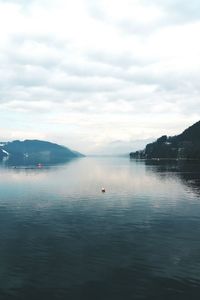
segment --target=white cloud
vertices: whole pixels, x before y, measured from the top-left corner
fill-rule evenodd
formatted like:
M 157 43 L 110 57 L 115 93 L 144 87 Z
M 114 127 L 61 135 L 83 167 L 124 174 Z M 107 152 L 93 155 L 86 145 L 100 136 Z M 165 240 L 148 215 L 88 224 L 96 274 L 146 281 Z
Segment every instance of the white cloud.
M 22 138 L 36 135 L 56 141 L 63 140 L 66 144 L 83 152 L 92 151 L 97 146 L 117 140 L 147 139 L 164 134 L 175 134 L 189 125 L 198 120 L 199 95 L 200 89 L 199 79 L 200 73 L 200 45 L 198 38 L 200 31 L 200 4 L 196 1 L 190 2 L 183 0 L 166 1 L 156 0 L 150 1 L 122 0 L 109 1 L 99 0 L 70 0 L 0 1 L 0 101 L 2 109 L 0 113 L 1 120 L 7 124 L 2 126 L 1 137 L 22 134 Z M 34 130 L 29 126 L 29 122 L 34 122 Z M 10 118 L 15 121 L 9 123 Z

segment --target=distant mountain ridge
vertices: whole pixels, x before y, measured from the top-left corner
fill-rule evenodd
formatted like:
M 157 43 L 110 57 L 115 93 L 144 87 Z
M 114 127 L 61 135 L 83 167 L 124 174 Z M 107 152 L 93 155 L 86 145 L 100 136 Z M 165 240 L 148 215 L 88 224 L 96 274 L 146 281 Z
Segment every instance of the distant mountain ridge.
M 133 158 L 159 159 L 200 159 L 200 121 L 197 122 L 185 130 L 181 134 L 174 136 L 168 138 L 165 134 L 159 138 L 154 142 L 146 145 L 146 149 L 130 153 L 130 157 Z
M 15 141 L 4 143 L 6 142 L 0 144 L 0 160 L 7 160 L 12 163 L 15 164 L 25 163 L 29 164 L 42 163 L 48 164 L 49 163 L 57 163 L 62 162 L 68 159 L 85 156 L 80 153 L 72 150 L 64 146 L 59 145 L 55 143 L 47 142 L 49 141 L 33 140 L 26 140 L 22 141 L 16 140 Z
M 100 147 L 100 145 L 95 149 L 93 149 L 92 153 L 89 154 L 94 155 L 103 156 L 101 155 L 110 156 L 127 156 L 131 148 L 134 152 L 135 151 L 139 148 L 141 148 L 145 147 L 146 144 L 151 142 L 154 140 L 151 138 L 147 139 L 143 139 L 131 140 L 114 140 L 111 142 L 103 143 Z

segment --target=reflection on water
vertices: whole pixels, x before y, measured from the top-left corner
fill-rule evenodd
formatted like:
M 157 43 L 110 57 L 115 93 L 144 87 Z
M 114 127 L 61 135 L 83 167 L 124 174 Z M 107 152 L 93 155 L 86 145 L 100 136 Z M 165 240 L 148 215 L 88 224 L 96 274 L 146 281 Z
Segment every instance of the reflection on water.
M 125 158 L 82 158 L 63 165 L 44 168 L 0 168 L 0 222 L 1 226 L 0 237 L 0 292 L 2 299 L 150 299 L 197 299 L 200 292 L 200 243 L 199 239 L 200 225 L 200 207 L 199 194 L 200 166 L 196 163 L 132 161 Z M 103 185 L 106 189 L 106 193 L 100 192 Z
M 177 177 L 182 180 L 182 182 L 186 185 L 191 188 L 191 191 L 195 192 L 199 194 L 200 194 L 200 162 L 198 161 L 191 161 L 177 160 L 179 161 L 173 160 L 167 160 L 153 161 L 147 160 L 146 159 L 145 164 L 147 167 L 147 169 L 157 173 L 158 175 L 159 173 L 161 177 L 170 175 L 174 177 Z
M 9 156 L 5 158 L 0 162 L 0 166 L 18 168 L 31 168 L 29 169 L 37 168 L 43 166 L 50 166 L 63 164 L 68 163 L 72 160 L 77 159 L 79 158 L 77 157 L 69 157 L 67 158 L 59 157 L 59 154 L 58 156 L 54 158 L 38 154 L 37 156 L 37 154 L 32 158 L 24 156 L 16 155 Z

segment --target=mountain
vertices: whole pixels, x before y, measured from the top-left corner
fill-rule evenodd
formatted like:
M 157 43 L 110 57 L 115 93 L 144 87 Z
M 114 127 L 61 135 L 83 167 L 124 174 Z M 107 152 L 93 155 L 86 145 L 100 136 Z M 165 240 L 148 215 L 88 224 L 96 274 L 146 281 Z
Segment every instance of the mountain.
M 131 140 L 125 141 L 127 140 L 115 140 L 111 142 L 105 143 L 103 145 L 99 146 L 92 150 L 92 155 L 105 156 L 120 156 L 125 155 L 126 157 L 130 150 L 131 148 L 134 152 L 135 151 L 139 148 L 141 148 L 145 147 L 146 144 L 153 141 L 152 137 L 151 139 L 145 139 Z
M 185 130 L 181 134 L 174 136 L 168 138 L 165 134 L 159 138 L 154 142 L 146 145 L 146 148 L 143 150 L 129 153 L 131 158 L 162 159 L 200 159 L 200 121 L 197 122 Z
M 5 157 L 7 156 L 1 148 L 0 151 L 0 161 Z
M 17 140 L 15 141 L 9 142 L 1 144 L 0 149 L 0 159 L 2 160 L 6 156 L 9 163 L 14 164 L 34 164 L 41 163 L 45 164 L 58 163 L 63 162 L 70 159 L 83 156 L 83 155 L 66 147 L 53 143 L 45 141 L 37 140 L 27 140 L 21 141 Z

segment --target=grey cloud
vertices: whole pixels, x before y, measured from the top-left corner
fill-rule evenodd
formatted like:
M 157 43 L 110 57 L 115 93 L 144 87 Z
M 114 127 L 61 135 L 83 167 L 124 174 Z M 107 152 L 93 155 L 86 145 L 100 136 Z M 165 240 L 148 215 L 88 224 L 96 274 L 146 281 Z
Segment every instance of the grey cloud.
M 122 18 L 119 20 L 111 20 L 109 16 L 107 14 L 106 8 L 102 6 L 102 2 L 99 0 L 87 0 L 86 2 L 88 6 L 88 9 L 90 13 L 94 18 L 98 19 L 103 22 L 108 24 L 109 26 L 113 26 L 118 27 L 118 29 L 123 31 L 125 33 L 139 35 L 147 35 L 151 33 L 158 28 L 158 22 L 154 22 L 150 24 L 148 23 L 150 22 L 144 23 L 146 22 L 139 22 L 133 18 L 130 20 L 131 19 Z M 149 6 L 149 0 L 148 2 L 144 4 L 148 7 L 153 4 L 153 0 Z
M 150 8 L 154 7 L 159 8 L 162 13 L 163 11 L 163 16 L 157 20 L 150 22 L 141 22 L 132 18 L 133 19 L 122 18 L 119 20 L 110 20 L 107 14 L 106 7 L 104 9 L 100 0 L 91 1 L 93 0 L 87 0 L 88 8 L 92 16 L 109 25 L 110 26 L 114 26 L 123 31 L 124 33 L 139 36 L 148 36 L 164 27 L 169 26 L 191 22 L 200 21 L 200 4 L 199 0 L 187 1 L 189 0 L 169 0 L 165 1 L 161 0 L 153 0 L 151 1 L 147 0 L 142 0 L 138 3 L 146 8 Z
M 149 59 L 145 58 L 141 58 L 141 56 L 139 56 L 128 50 L 121 53 L 117 53 L 116 52 L 118 52 L 117 49 L 115 53 L 111 53 L 104 51 L 92 51 L 87 54 L 87 56 L 90 60 L 104 64 L 110 65 L 116 67 L 126 70 L 133 66 L 142 66 L 149 63 Z
M 116 22 L 116 27 L 117 25 L 119 29 L 128 34 L 130 34 L 138 36 L 149 35 L 153 33 L 151 32 L 157 31 L 160 27 L 158 22 L 150 24 L 146 23 L 140 24 L 136 22 L 124 19 L 118 22 Z
M 34 101 L 44 101 L 48 98 L 53 103 L 73 101 L 80 102 L 89 99 L 92 103 L 104 99 L 105 102 L 115 102 L 123 100 L 128 102 L 132 102 L 136 106 L 132 111 L 139 111 L 139 109 L 144 109 L 153 102 L 155 107 L 159 96 L 163 96 L 165 92 L 170 94 L 173 99 L 178 95 L 193 93 L 193 91 L 200 91 L 197 74 L 188 74 L 187 70 L 180 73 L 174 70 L 166 71 L 160 64 L 159 59 L 143 54 L 134 53 L 134 49 L 124 51 L 116 49 L 102 51 L 98 50 L 94 51 L 89 50 L 82 52 L 81 61 L 76 60 L 76 53 L 73 53 L 73 46 L 69 40 L 59 40 L 56 36 L 39 34 L 16 34 L 10 37 L 10 43 L 4 52 L 6 58 L 0 75 L 2 88 L 0 94 L 0 101 L 10 101 L 17 100 L 20 106 L 20 100 L 29 102 Z M 162 7 L 166 7 L 168 13 L 174 10 L 174 15 L 178 15 L 178 3 L 180 6 L 180 1 L 176 2 L 176 6 L 171 0 L 165 5 L 163 1 L 155 0 L 151 4 L 156 4 Z M 40 53 L 28 52 L 24 50 L 29 43 L 37 44 L 46 48 L 47 52 Z M 124 20 L 119 26 L 135 31 L 139 36 L 141 27 L 136 23 L 129 24 L 129 21 Z M 103 21 L 104 15 L 100 6 L 96 5 L 99 2 L 93 2 L 95 3 L 91 8 L 96 15 Z M 140 91 L 138 93 L 134 90 L 134 86 L 146 86 L 144 85 L 152 86 L 152 92 L 144 93 Z M 186 9 L 189 5 L 183 0 L 182 15 L 187 15 Z M 191 4 L 191 11 L 196 7 Z M 159 101 L 169 101 L 164 98 Z M 145 26 L 142 30 L 146 31 Z M 61 77 L 64 73 L 64 79 Z
M 32 3 L 33 3 L 34 0 L 28 0 L 30 1 L 22 0 L 0 0 L 0 3 L 9 4 L 7 3 L 19 4 L 21 6 L 27 6 L 28 4 L 28 6 Z
M 196 69 L 188 71 L 189 70 L 179 69 L 174 70 L 174 68 L 168 69 L 162 65 L 162 61 L 155 62 L 148 59 L 142 61 L 132 58 L 131 55 L 121 54 L 120 58 L 117 54 L 112 55 L 105 52 L 99 53 L 92 52 L 88 54 L 88 58 L 90 58 L 96 65 L 95 71 L 93 73 L 97 72 L 98 76 L 109 77 L 115 78 L 121 80 L 134 84 L 156 86 L 158 90 L 168 91 L 172 91 L 180 93 L 189 90 L 192 94 L 192 91 L 200 91 L 200 86 L 199 82 Z M 87 75 L 87 69 L 85 69 L 82 75 Z M 101 68 L 102 65 L 109 66 L 104 68 Z M 101 72 L 98 72 L 100 68 Z M 77 72 L 74 70 L 75 74 Z
M 49 3 L 55 1 L 53 0 L 27 0 L 29 1 L 25 0 L 0 0 L 0 3 L 7 3 L 5 4 L 10 3 L 17 4 L 26 9 L 35 4 L 44 4 L 42 5 L 46 4 L 48 6 Z
M 160 0 L 154 0 L 150 3 L 160 6 L 164 10 L 168 12 L 168 20 L 170 20 L 180 22 L 192 21 L 199 20 L 200 16 L 200 2 L 197 0 L 187 1 L 189 0 L 175 0 L 177 1 L 171 0 L 166 1 Z M 143 0 L 143 4 L 149 5 L 149 1 L 147 0 Z
M 29 65 L 22 66 L 20 65 L 12 65 L 12 62 L 11 65 L 7 65 L 3 67 L 0 73 L 0 80 L 1 78 L 0 84 L 2 87 L 7 88 L 9 87 L 13 89 L 13 87 L 18 86 L 22 86 L 26 87 L 33 86 L 38 86 L 45 85 L 47 81 L 48 75 L 48 71 L 41 67 L 37 67 Z M 4 80 L 3 76 L 5 75 L 3 74 L 7 74 L 7 78 Z M 8 71 L 8 67 L 13 69 Z
M 179 28 L 172 38 L 173 32 L 173 25 L 196 21 L 199 17 L 199 5 L 196 0 L 191 3 L 181 0 L 176 1 L 146 0 L 137 2 L 149 6 L 153 5 L 164 11 L 163 18 L 156 18 L 148 23 L 129 17 L 123 19 L 114 17 L 109 19 L 106 12 L 101 5 L 101 1 L 81 0 L 82 4 L 89 2 L 86 11 L 80 14 L 80 21 L 83 31 L 71 21 L 74 27 L 70 29 L 70 20 L 65 24 L 65 18 L 61 23 L 69 26 L 61 28 L 59 22 L 53 27 L 48 29 L 54 16 L 54 5 L 48 11 L 49 1 L 45 0 L 23 1 L 0 1 L 0 3 L 18 3 L 20 10 L 16 9 L 16 19 L 20 24 L 16 29 L 11 26 L 5 30 L 5 42 L 1 38 L 0 49 L 0 91 L 1 115 L 4 119 L 5 127 L 12 128 L 11 120 L 14 116 L 13 128 L 23 126 L 30 124 L 29 116 L 40 120 L 44 126 L 44 132 L 52 132 L 51 136 L 59 134 L 62 138 L 68 134 L 69 139 L 73 139 L 75 135 L 78 142 L 83 135 L 85 144 L 89 144 L 90 140 L 108 142 L 116 139 L 129 140 L 142 136 L 147 137 L 160 135 L 160 125 L 175 128 L 179 121 L 183 125 L 187 119 L 194 120 L 198 112 L 200 103 L 199 96 L 200 92 L 198 58 L 196 49 L 196 61 L 193 55 L 193 46 L 198 37 L 192 36 L 190 48 L 180 47 L 181 57 L 175 48 L 178 44 L 175 38 L 182 34 L 182 46 L 184 42 L 185 26 L 176 26 Z M 37 21 L 37 13 L 44 13 L 46 22 L 40 33 L 33 23 Z M 27 19 L 29 12 L 32 17 L 29 25 L 32 33 L 20 33 Z M 40 132 L 41 122 L 35 122 L 36 131 Z M 186 27 L 188 38 L 192 27 Z M 194 32 L 197 36 L 198 28 L 195 24 Z M 65 1 L 61 0 L 58 5 L 65 5 Z M 56 9 L 57 2 L 53 0 L 54 4 Z M 108 34 L 104 31 L 108 27 Z M 169 41 L 169 54 L 167 49 Z
M 24 33 L 15 33 L 15 35 L 10 36 L 10 40 L 14 45 L 19 46 L 23 44 L 24 42 L 29 41 L 43 44 L 48 46 L 49 47 L 60 49 L 66 48 L 70 42 L 70 41 L 66 39 L 66 40 L 61 39 L 58 37 L 49 33 L 50 34 L 38 33 L 40 32 L 36 33 L 30 33 L 32 34 Z
M 11 41 L 10 46 L 6 51 L 7 61 L 8 59 L 10 63 L 16 64 L 27 65 L 35 65 L 47 67 L 49 68 L 55 66 L 60 63 L 59 50 L 59 48 L 53 48 L 48 44 L 44 43 L 41 39 L 37 40 L 32 40 L 28 39 L 30 40 L 21 40 L 21 44 L 20 42 L 16 43 Z M 40 51 L 39 47 L 43 47 L 47 49 L 47 51 L 45 52 Z M 31 49 L 31 46 L 33 46 L 33 49 Z M 48 51 L 49 48 L 49 53 Z
M 25 0 L 0 0 L 0 3 L 18 3 L 23 5 L 27 3 L 27 1 Z M 29 0 L 28 3 L 31 3 L 35 0 Z
M 63 71 L 70 76 L 76 76 L 81 78 L 84 77 L 84 78 L 89 77 L 95 76 L 98 77 L 113 77 L 114 69 L 112 66 L 101 64 L 95 61 L 88 60 L 84 62 L 64 62 L 60 67 L 62 71 Z
M 106 20 L 106 16 L 105 12 L 101 6 L 99 1 L 90 0 L 86 0 L 86 4 L 89 12 L 92 17 L 101 21 L 105 21 Z
M 84 93 L 104 92 L 115 91 L 121 88 L 123 83 L 119 80 L 115 79 L 108 80 L 96 77 L 86 77 L 88 78 L 78 77 L 73 76 L 71 77 L 66 77 L 63 81 L 62 79 L 58 80 L 55 80 L 53 76 L 51 80 L 50 81 L 50 85 L 58 89 L 69 91 L 74 91 L 75 93 L 79 92 Z

